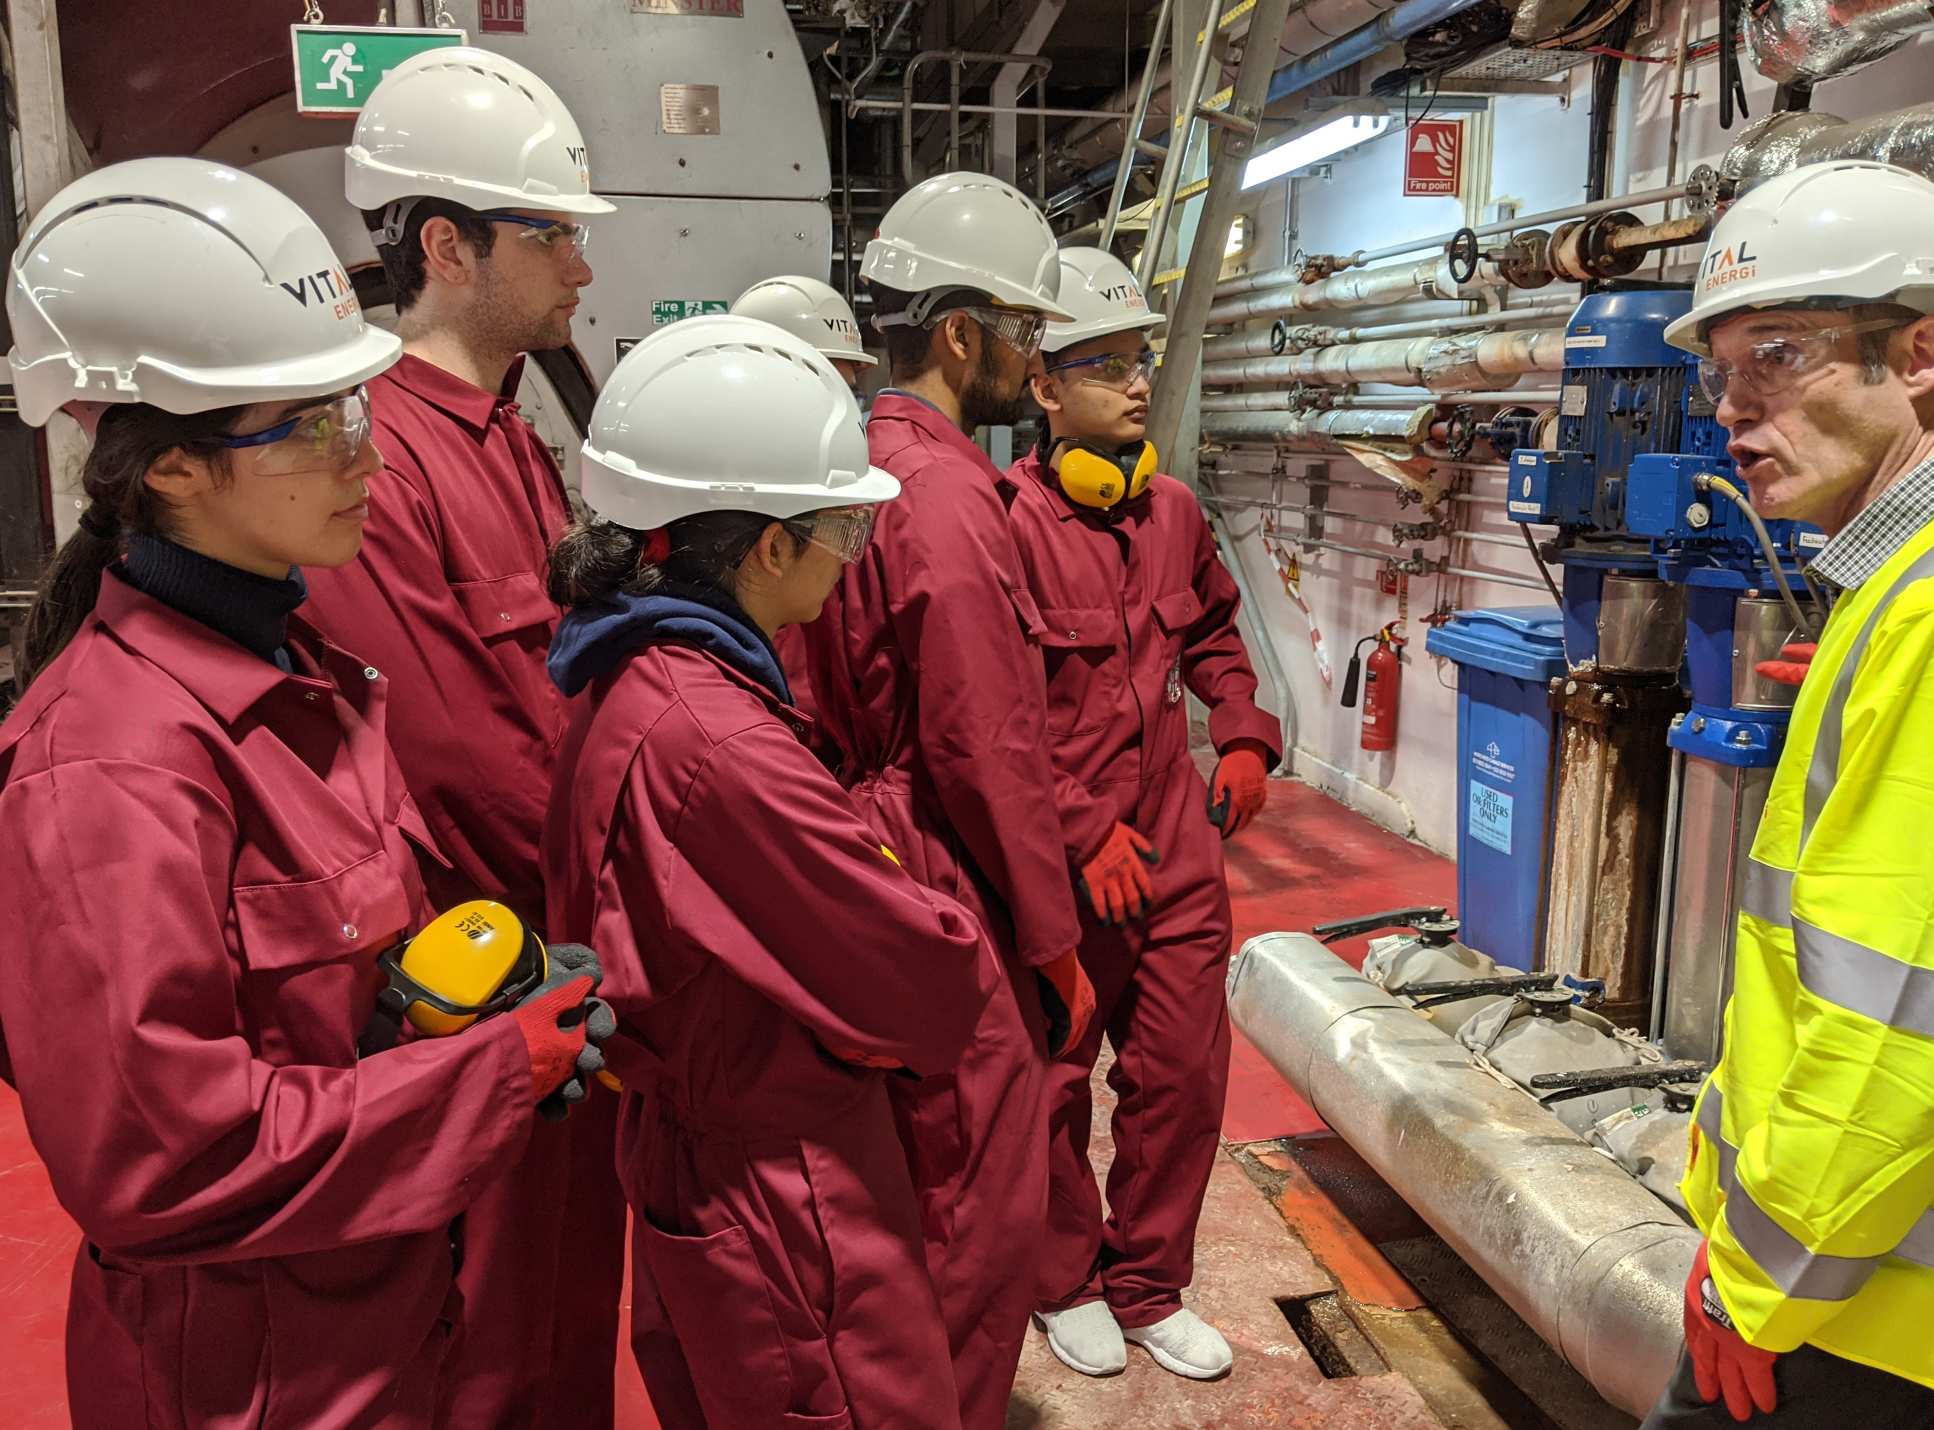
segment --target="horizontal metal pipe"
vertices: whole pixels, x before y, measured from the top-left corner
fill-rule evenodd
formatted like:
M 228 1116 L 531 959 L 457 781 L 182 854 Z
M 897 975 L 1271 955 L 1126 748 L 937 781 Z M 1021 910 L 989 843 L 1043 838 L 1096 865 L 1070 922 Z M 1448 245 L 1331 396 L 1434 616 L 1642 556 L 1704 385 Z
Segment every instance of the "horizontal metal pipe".
M 1230 360 L 1205 364 L 1200 378 L 1204 383 L 1243 385 L 1301 383 L 1337 386 L 1369 382 L 1424 386 L 1451 393 L 1462 387 L 1476 389 L 1531 372 L 1558 372 L 1564 365 L 1564 328 L 1539 328 L 1468 336 L 1426 337 L 1334 346 L 1278 357 Z
M 1476 531 L 1455 530 L 1449 533 L 1453 539 L 1476 543 L 1507 546 L 1521 553 L 1524 549 L 1521 538 Z
M 1209 392 L 1202 397 L 1202 411 L 1297 411 L 1290 401 L 1290 391 L 1282 389 Z M 1445 400 L 1460 404 L 1539 407 L 1555 404 L 1560 398 L 1559 389 L 1513 389 L 1491 392 L 1459 392 L 1445 395 Z M 1332 397 L 1323 407 L 1336 410 L 1371 410 L 1415 407 L 1419 403 L 1417 394 L 1360 394 L 1348 397 Z
M 1342 343 L 1508 327 L 1549 320 L 1555 312 L 1569 313 L 1577 306 L 1575 297 L 1542 297 L 1518 307 L 1437 318 L 1426 318 L 1403 322 L 1341 327 L 1317 323 L 1295 325 L 1288 333 L 1284 351 L 1291 352 Z M 1205 362 L 1228 358 L 1273 355 L 1271 330 L 1261 328 L 1205 341 L 1201 354 Z
M 1250 295 L 1219 301 L 1210 308 L 1207 321 L 1212 324 L 1241 322 L 1302 312 L 1358 307 L 1389 306 L 1419 299 L 1472 300 L 1500 291 L 1507 285 L 1494 264 L 1482 261 L 1472 279 L 1462 283 L 1451 276 L 1448 259 L 1441 255 L 1383 267 L 1337 274 L 1314 283 L 1282 286 Z
M 1425 405 L 1405 411 L 1315 410 L 1272 412 L 1209 412 L 1202 414 L 1202 435 L 1213 440 L 1251 440 L 1284 441 L 1309 438 L 1328 439 L 1374 438 L 1413 443 L 1421 440 L 1434 410 Z
M 1247 941 L 1231 965 L 1227 983 L 1233 1021 L 1283 1076 L 1503 1299 L 1610 1402 L 1635 1415 L 1647 1414 L 1674 1369 L 1683 1341 L 1681 1292 L 1700 1238 L 1667 1207 L 1521 1091 L 1475 1066 L 1464 1049 L 1305 934 L 1270 933 Z
M 1051 118 L 1104 118 L 1117 119 L 1123 117 L 1094 110 L 1051 107 L 1041 108 L 1031 105 L 998 105 L 963 103 L 957 107 L 957 112 L 963 114 L 1015 114 L 1027 116 L 1042 115 Z M 852 108 L 863 111 L 914 112 L 954 112 L 956 107 L 940 102 L 915 102 L 909 105 L 882 99 L 866 99 L 853 102 Z
M 1687 184 L 1681 183 L 1509 218 L 1478 226 L 1473 231 L 1480 238 L 1611 212 L 1673 201 L 1687 198 Z M 1455 230 L 1341 256 L 1352 268 L 1411 253 L 1446 247 L 1459 232 Z M 1218 286 L 1216 293 L 1218 299 L 1301 282 L 1301 266 L 1292 264 L 1256 274 L 1245 275 Z
M 1480 580 L 1498 584 L 1542 591 L 1547 589 L 1540 581 L 1496 572 L 1467 568 L 1447 566 L 1440 568 L 1443 574 Z

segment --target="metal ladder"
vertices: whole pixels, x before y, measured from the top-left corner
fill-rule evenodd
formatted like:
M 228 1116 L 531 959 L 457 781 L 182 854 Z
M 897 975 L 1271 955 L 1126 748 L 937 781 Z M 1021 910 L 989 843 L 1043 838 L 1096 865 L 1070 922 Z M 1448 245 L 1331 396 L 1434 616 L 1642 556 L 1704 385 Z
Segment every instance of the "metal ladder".
M 1261 112 L 1293 0 L 1211 0 L 1196 39 L 1187 84 L 1177 94 L 1166 148 L 1141 137 L 1158 73 L 1173 0 L 1164 0 L 1103 225 L 1100 245 L 1107 247 L 1114 237 L 1130 173 L 1137 154 L 1161 152 L 1161 168 L 1147 234 L 1135 276 L 1145 292 L 1179 277 L 1181 285 L 1169 307 L 1164 355 L 1151 402 L 1148 437 L 1165 457 L 1172 453 L 1199 367 L 1201 341 L 1241 188 L 1242 175 L 1258 133 Z M 1217 35 L 1247 13 L 1251 22 L 1234 83 L 1204 101 Z M 1174 215 L 1181 203 L 1200 198 L 1204 203 L 1184 265 L 1170 273 L 1159 267 L 1175 227 Z M 1197 136 L 1197 123 L 1211 126 L 1206 176 L 1184 187 L 1180 180 Z

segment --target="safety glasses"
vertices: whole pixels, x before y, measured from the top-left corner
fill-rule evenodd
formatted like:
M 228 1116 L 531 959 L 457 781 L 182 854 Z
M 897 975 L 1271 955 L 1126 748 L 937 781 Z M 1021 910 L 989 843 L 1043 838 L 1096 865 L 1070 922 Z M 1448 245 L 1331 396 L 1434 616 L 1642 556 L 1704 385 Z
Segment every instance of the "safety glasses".
M 1045 316 L 1037 312 L 979 307 L 968 307 L 951 310 L 969 315 L 980 326 L 1026 359 L 1032 359 L 1039 351 L 1046 324 Z
M 1113 353 L 1048 366 L 1046 370 L 1049 374 L 1083 369 L 1094 369 L 1079 380 L 1123 391 L 1134 385 L 1137 380 L 1150 381 L 1156 365 L 1156 356 L 1151 350 L 1145 349 L 1137 355 Z
M 556 257 L 574 256 L 582 258 L 588 250 L 588 228 L 582 223 L 555 221 L 516 214 L 492 211 L 482 215 L 491 222 L 522 227 L 520 239 L 533 242 Z
M 1791 388 L 1799 379 L 1831 359 L 1834 345 L 1842 338 L 1903 326 L 1899 319 L 1887 318 L 1783 335 L 1752 344 L 1742 359 L 1736 362 L 1707 357 L 1698 362 L 1698 380 L 1705 395 L 1716 407 L 1735 381 L 1763 396 L 1774 396 Z
M 870 543 L 877 509 L 873 504 L 825 509 L 812 513 L 801 521 L 810 520 L 811 528 L 805 537 L 809 542 L 833 554 L 844 564 L 855 564 Z
M 355 391 L 295 415 L 271 427 L 252 433 L 223 436 L 215 440 L 228 449 L 261 449 L 254 470 L 266 475 L 291 475 L 304 472 L 340 470 L 353 462 L 370 436 L 370 411 L 366 390 L 359 386 Z

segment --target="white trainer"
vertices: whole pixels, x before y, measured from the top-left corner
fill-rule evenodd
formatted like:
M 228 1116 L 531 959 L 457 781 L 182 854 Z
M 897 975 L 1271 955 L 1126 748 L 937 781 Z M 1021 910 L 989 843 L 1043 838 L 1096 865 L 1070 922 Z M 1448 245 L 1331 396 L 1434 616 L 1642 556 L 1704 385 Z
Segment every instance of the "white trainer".
M 1122 1334 L 1126 1340 L 1142 1346 L 1162 1368 L 1180 1376 L 1201 1380 L 1212 1380 L 1228 1374 L 1233 1364 L 1232 1350 L 1223 1335 L 1190 1310 L 1179 1309 L 1168 1317 L 1150 1326 L 1125 1330 Z
M 1126 1353 L 1123 1334 L 1105 1301 L 1097 1299 L 1060 1312 L 1035 1312 L 1034 1321 L 1045 1331 L 1050 1351 L 1064 1364 L 1087 1376 L 1102 1377 L 1118 1374 L 1126 1368 Z

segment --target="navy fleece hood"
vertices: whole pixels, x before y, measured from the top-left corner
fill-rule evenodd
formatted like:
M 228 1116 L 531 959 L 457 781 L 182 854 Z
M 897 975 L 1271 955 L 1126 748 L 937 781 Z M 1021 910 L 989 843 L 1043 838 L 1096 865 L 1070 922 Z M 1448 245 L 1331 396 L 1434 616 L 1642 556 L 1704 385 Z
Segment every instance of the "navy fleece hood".
M 654 642 L 670 641 L 702 648 L 790 705 L 793 701 L 782 667 L 769 640 L 729 596 L 719 592 L 669 586 L 644 596 L 622 594 L 572 608 L 562 619 L 550 649 L 547 666 L 553 682 L 569 697 L 616 668 L 632 652 Z

